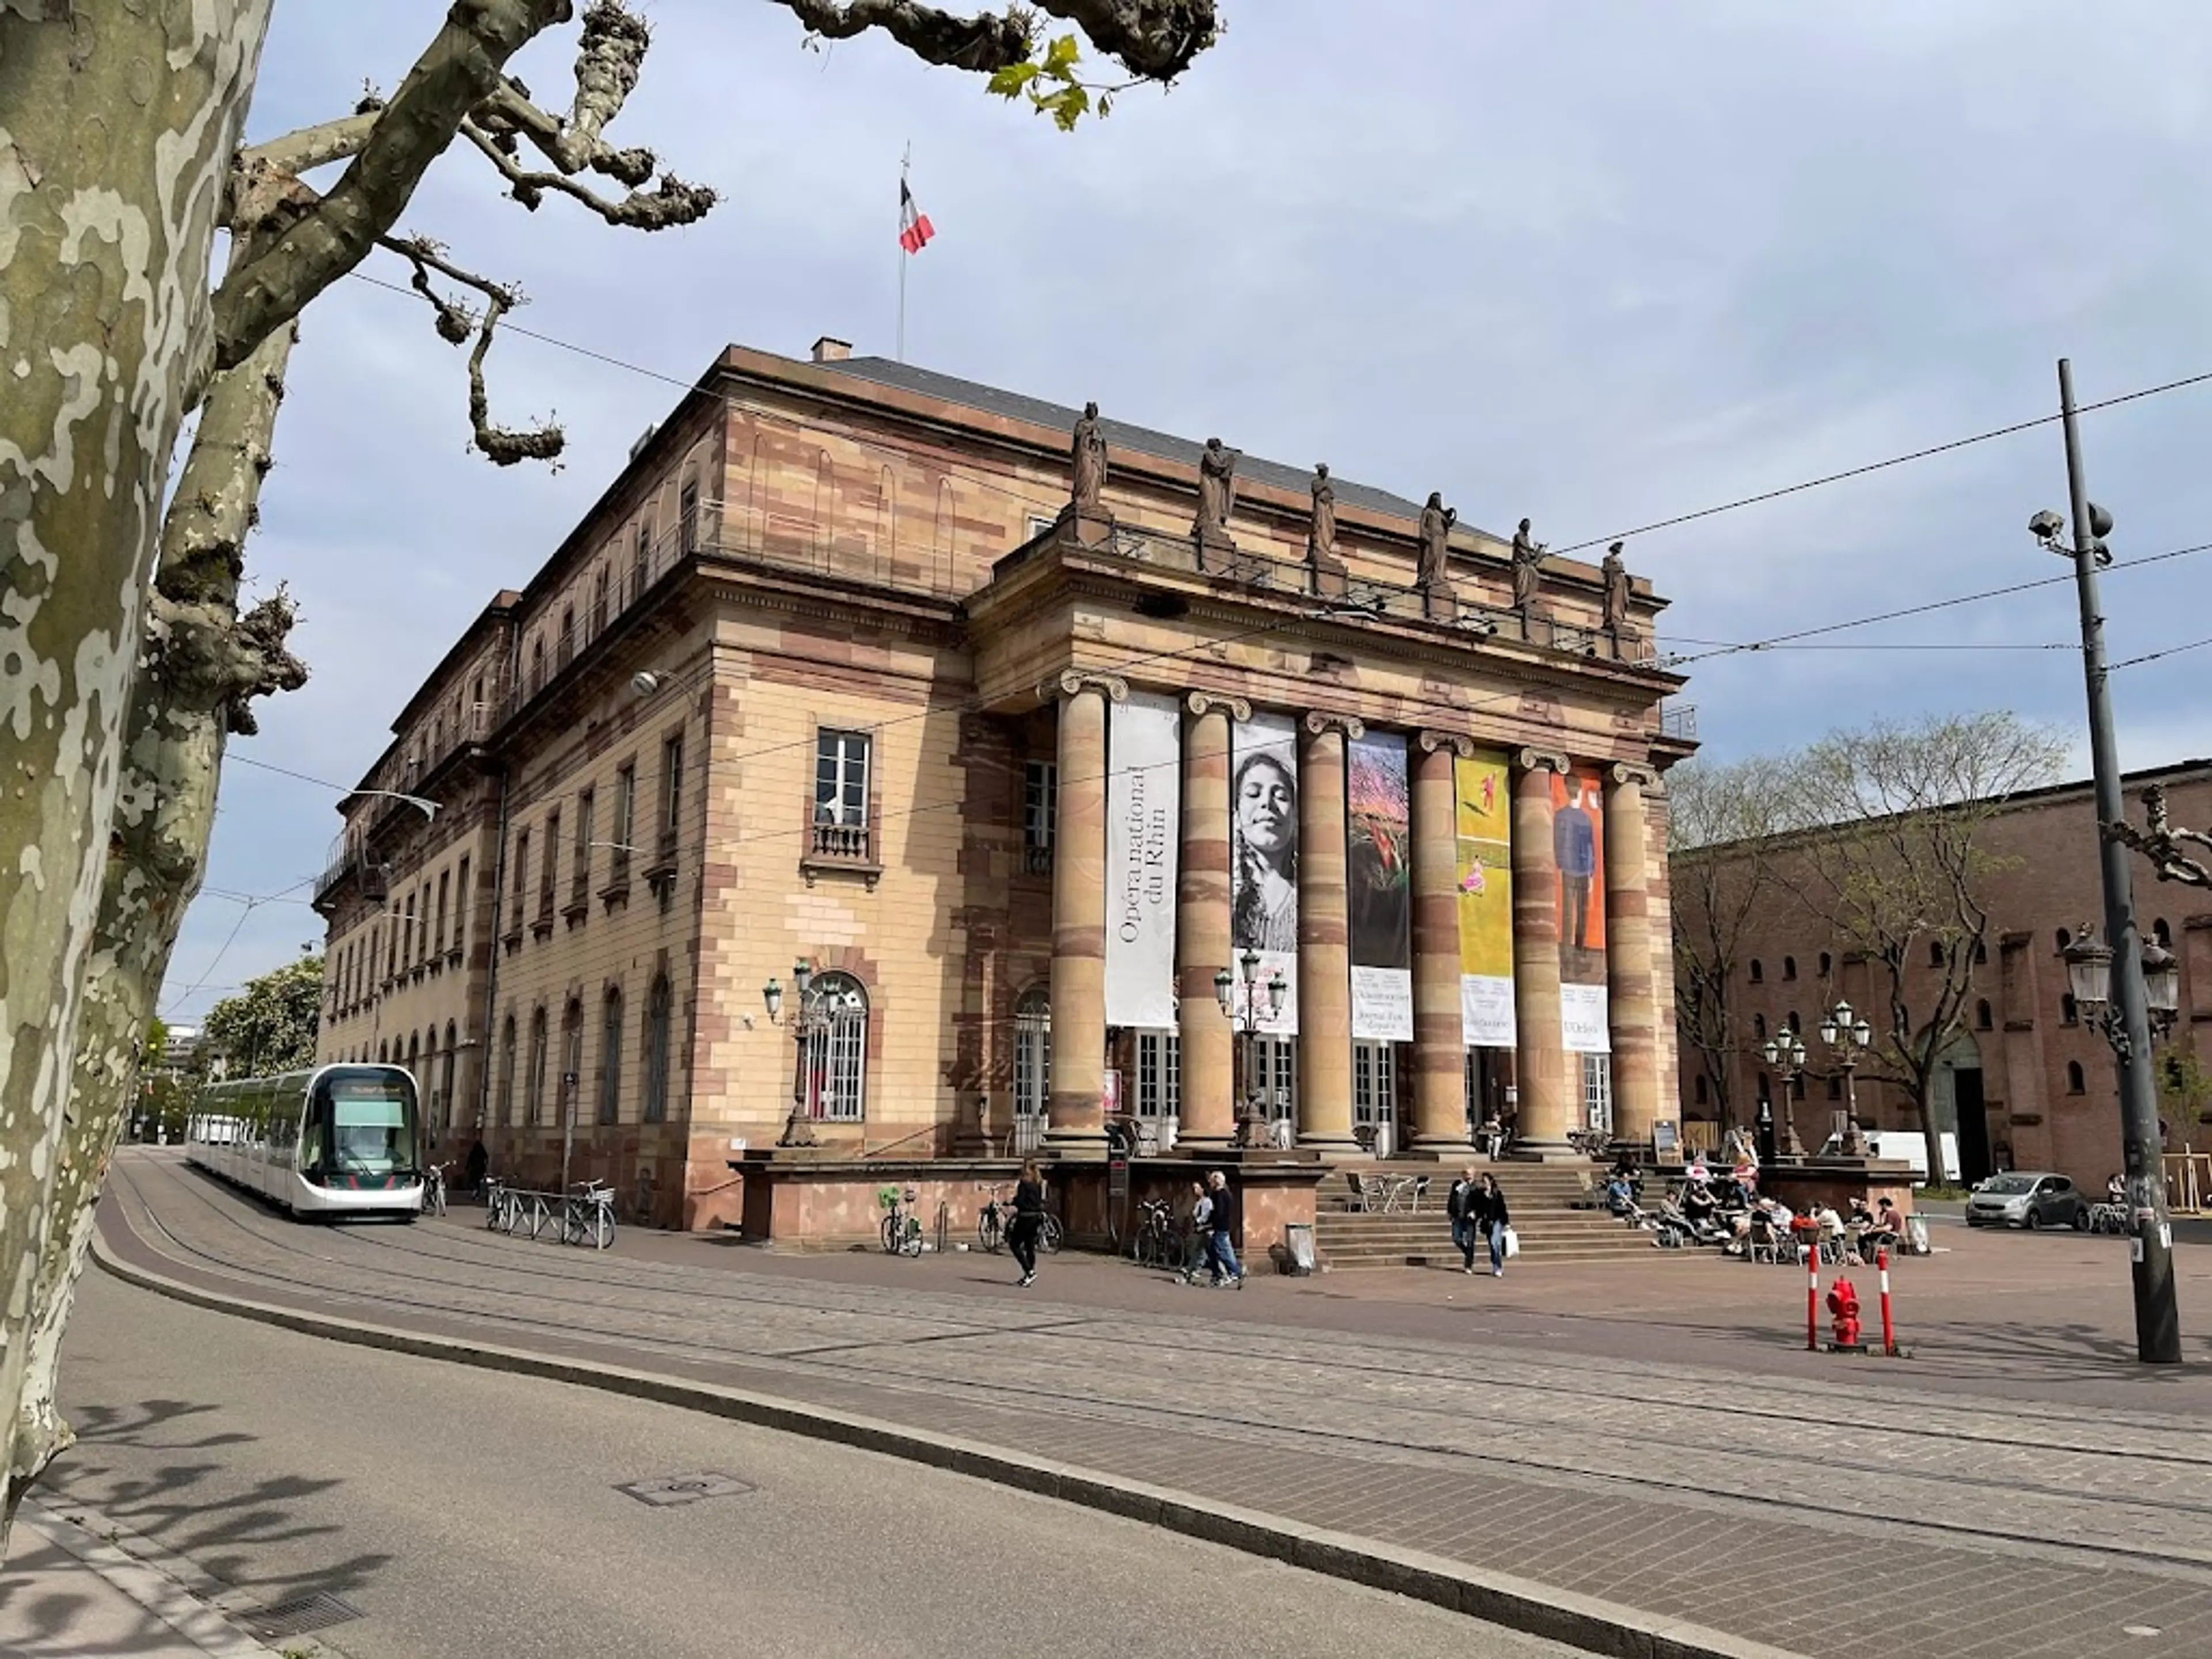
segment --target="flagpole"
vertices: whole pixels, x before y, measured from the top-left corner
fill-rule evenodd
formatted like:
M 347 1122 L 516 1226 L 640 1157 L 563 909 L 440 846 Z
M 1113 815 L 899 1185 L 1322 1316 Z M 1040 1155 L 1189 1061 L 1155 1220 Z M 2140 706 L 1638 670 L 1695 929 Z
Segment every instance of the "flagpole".
M 905 360 L 907 267 L 910 261 L 907 250 L 902 243 L 899 252 L 898 310 L 896 336 L 896 361 L 902 364 Z M 903 228 L 903 205 L 908 186 L 908 178 L 911 157 L 910 140 L 905 147 L 902 162 L 902 228 Z

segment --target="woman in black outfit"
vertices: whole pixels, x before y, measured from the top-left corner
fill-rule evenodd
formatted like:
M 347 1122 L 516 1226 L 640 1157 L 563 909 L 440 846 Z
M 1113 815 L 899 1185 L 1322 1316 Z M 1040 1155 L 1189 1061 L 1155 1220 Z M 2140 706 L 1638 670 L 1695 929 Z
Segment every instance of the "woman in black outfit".
M 1475 1198 L 1475 1213 L 1482 1236 L 1487 1243 L 1492 1277 L 1503 1277 L 1505 1231 L 1510 1222 L 1508 1205 L 1494 1175 L 1486 1172 L 1481 1178 L 1481 1189 Z
M 1044 1211 L 1043 1183 L 1038 1163 L 1033 1158 L 1024 1162 L 1013 1199 L 1014 1213 L 1006 1234 L 1009 1249 L 1022 1270 L 1018 1286 L 1028 1286 L 1036 1278 L 1037 1243 L 1042 1231 Z

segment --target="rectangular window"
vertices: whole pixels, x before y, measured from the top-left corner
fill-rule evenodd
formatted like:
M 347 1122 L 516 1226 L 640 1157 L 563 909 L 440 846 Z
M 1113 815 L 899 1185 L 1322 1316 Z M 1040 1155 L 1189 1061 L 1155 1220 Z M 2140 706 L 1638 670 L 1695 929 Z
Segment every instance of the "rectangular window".
M 455 887 L 455 906 L 451 948 L 458 953 L 466 950 L 467 922 L 472 902 L 472 890 L 471 880 L 471 866 L 470 858 L 465 854 L 459 862 Z
M 664 741 L 659 821 L 659 856 L 664 863 L 673 857 L 681 817 L 684 756 L 684 740 L 680 732 Z
M 404 909 L 402 959 L 406 965 L 412 966 L 418 959 L 416 951 L 416 893 L 410 891 L 405 899 Z
M 1139 1116 L 1150 1119 L 1180 1117 L 1179 1083 L 1180 1035 L 1173 1030 L 1139 1030 L 1137 1038 L 1137 1073 L 1136 1110 Z
M 528 891 L 527 877 L 531 837 L 527 830 L 518 830 L 514 843 L 512 897 L 511 928 L 519 934 L 524 918 Z
M 1253 1082 L 1266 1116 L 1276 1122 L 1289 1121 L 1294 1117 L 1296 1094 L 1296 1038 L 1278 1036 L 1259 1036 L 1250 1044 L 1254 1066 Z
M 861 826 L 866 824 L 871 739 L 867 733 L 825 730 L 818 732 L 814 821 L 818 824 Z
M 679 494 L 679 526 L 680 545 L 684 554 L 688 556 L 697 551 L 699 538 L 698 512 L 698 492 L 696 482 L 686 482 L 682 485 Z
M 618 886 L 629 879 L 633 837 L 635 790 L 635 765 L 634 762 L 621 766 L 617 775 L 611 839 L 614 845 L 611 860 L 611 881 Z
M 435 907 L 435 928 L 433 955 L 443 955 L 447 944 L 448 905 L 449 902 L 451 871 L 441 871 L 439 876 Z
M 587 903 L 592 856 L 595 797 L 594 790 L 587 788 L 580 792 L 577 803 L 570 901 L 571 908 L 583 907 Z
M 557 875 L 557 850 L 560 842 L 561 812 L 556 808 L 549 810 L 545 820 L 544 837 L 538 894 L 538 915 L 541 919 L 549 917 L 553 910 Z
M 1054 762 L 1033 760 L 1024 763 L 1024 869 L 1030 874 L 1042 874 L 1049 872 L 1056 829 L 1057 766 Z
M 1395 1045 L 1388 1042 L 1360 1042 L 1353 1043 L 1354 1125 L 1378 1126 L 1395 1121 Z
M 1583 1115 L 1586 1128 L 1609 1132 L 1613 1125 L 1613 1115 L 1610 1060 L 1609 1054 L 1586 1054 L 1582 1056 Z
M 630 580 L 629 599 L 634 605 L 643 592 L 648 580 L 651 551 L 652 531 L 649 522 L 641 522 L 637 527 Z

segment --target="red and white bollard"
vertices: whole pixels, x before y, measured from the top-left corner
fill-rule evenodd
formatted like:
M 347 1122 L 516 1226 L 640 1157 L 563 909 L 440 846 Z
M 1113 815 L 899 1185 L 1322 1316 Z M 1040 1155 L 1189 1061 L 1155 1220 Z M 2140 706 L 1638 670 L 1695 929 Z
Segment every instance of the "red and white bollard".
M 1820 1292 L 1819 1254 L 1817 1248 L 1811 1246 L 1801 1246 L 1808 1269 L 1808 1352 L 1819 1352 L 1818 1324 Z
M 1889 1253 L 1885 1246 L 1877 1252 L 1883 1346 L 1883 1353 L 1888 1357 L 1897 1357 L 1899 1352 L 1893 1329 L 1889 1273 Z

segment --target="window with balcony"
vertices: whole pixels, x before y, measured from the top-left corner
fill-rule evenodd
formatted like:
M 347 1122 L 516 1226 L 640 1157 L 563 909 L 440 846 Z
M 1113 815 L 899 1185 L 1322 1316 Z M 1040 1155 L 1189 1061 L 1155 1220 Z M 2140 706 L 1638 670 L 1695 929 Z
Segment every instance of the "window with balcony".
M 626 888 L 629 877 L 633 840 L 636 772 L 635 762 L 629 762 L 618 769 L 616 778 L 610 836 L 612 846 L 611 856 L 610 890 Z
M 554 910 L 557 876 L 557 849 L 560 843 L 561 814 L 558 808 L 550 809 L 546 816 L 538 886 L 537 911 L 532 926 L 542 931 L 550 930 Z
M 1049 873 L 1056 829 L 1057 765 L 1050 761 L 1030 760 L 1025 763 L 1024 787 L 1024 868 L 1026 874 L 1039 875 Z
M 682 817 L 684 750 L 684 736 L 679 732 L 665 738 L 663 745 L 653 867 L 647 872 L 648 880 L 656 880 L 673 873 Z
M 868 802 L 871 739 L 867 733 L 824 729 L 817 733 L 817 757 L 811 848 L 815 859 L 871 862 Z
M 699 545 L 698 489 L 696 481 L 688 479 L 682 484 L 679 494 L 679 544 L 683 554 L 688 556 L 696 552 Z
M 455 902 L 450 951 L 450 956 L 458 961 L 466 950 L 469 915 L 472 905 L 471 860 L 465 854 L 459 861 L 455 884 Z

